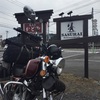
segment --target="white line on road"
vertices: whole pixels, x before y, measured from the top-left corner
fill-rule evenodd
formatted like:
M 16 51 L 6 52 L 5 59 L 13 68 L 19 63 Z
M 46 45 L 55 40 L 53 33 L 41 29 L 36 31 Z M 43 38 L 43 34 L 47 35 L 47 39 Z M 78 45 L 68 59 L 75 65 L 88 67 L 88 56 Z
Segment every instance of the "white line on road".
M 100 63 L 100 60 L 89 60 L 87 61 L 94 62 Z M 84 59 L 73 59 L 79 61 L 84 61 Z
M 65 59 L 70 58 L 81 55 L 82 54 L 76 54 L 74 55 L 68 56 L 66 57 L 62 57 Z
M 64 50 L 64 52 L 73 52 L 84 53 L 84 51 L 74 50 Z
M 70 58 L 81 55 L 83 54 L 76 54 L 74 55 L 69 56 L 65 57 L 62 58 L 66 59 Z M 94 62 L 98 62 L 96 63 L 100 62 L 100 60 L 89 60 L 87 61 Z M 84 61 L 84 59 L 73 59 L 79 61 Z

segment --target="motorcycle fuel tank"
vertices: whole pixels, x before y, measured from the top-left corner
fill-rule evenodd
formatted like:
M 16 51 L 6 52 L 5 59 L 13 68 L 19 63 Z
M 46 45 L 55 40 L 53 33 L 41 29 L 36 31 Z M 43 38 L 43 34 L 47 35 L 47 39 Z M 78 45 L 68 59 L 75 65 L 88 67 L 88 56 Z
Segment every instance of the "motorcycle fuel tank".
M 33 59 L 29 60 L 29 61 L 26 67 L 25 71 L 25 75 L 26 77 L 30 77 L 34 76 L 37 72 L 39 68 L 40 60 L 38 59 Z

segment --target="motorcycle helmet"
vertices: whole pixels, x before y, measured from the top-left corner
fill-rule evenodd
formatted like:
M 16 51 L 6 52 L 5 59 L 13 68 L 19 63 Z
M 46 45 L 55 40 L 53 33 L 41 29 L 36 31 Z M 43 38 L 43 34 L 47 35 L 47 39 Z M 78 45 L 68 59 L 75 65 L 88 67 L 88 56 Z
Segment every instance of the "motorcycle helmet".
M 59 58 L 60 56 L 61 58 L 61 49 L 56 46 L 58 45 L 53 44 L 49 46 L 47 50 L 48 53 L 47 53 L 50 58 L 50 59 L 54 60 Z

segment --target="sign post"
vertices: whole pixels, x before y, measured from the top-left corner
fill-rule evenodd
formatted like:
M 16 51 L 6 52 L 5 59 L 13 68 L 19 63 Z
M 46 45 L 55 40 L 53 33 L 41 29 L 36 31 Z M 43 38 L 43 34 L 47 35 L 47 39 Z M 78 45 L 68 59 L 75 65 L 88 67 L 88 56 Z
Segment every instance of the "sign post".
M 60 42 L 64 41 L 63 44 L 63 45 L 67 47 L 66 43 L 67 45 L 69 42 L 70 47 L 73 48 L 76 46 L 78 48 L 84 48 L 84 77 L 88 78 L 89 77 L 88 58 L 88 44 L 87 40 L 83 42 L 81 42 L 79 38 L 88 38 L 88 19 L 89 19 L 93 18 L 92 14 L 88 15 L 74 16 L 66 17 L 56 18 L 55 17 L 54 22 L 58 23 L 56 24 L 57 26 L 57 30 L 58 40 L 62 41 Z M 76 41 L 77 39 L 77 43 L 72 42 L 75 40 Z M 70 43 L 69 41 L 70 39 Z

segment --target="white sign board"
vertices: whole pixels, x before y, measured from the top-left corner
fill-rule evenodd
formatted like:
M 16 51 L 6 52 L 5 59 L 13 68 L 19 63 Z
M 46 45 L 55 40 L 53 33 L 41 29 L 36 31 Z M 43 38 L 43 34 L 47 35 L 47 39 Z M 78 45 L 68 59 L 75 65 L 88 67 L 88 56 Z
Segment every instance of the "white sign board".
M 61 40 L 64 40 L 78 38 L 83 37 L 83 20 L 79 20 L 81 21 L 75 21 L 65 22 L 61 22 Z
M 92 22 L 92 35 L 94 36 L 98 35 L 97 23 L 97 19 L 93 19 Z

